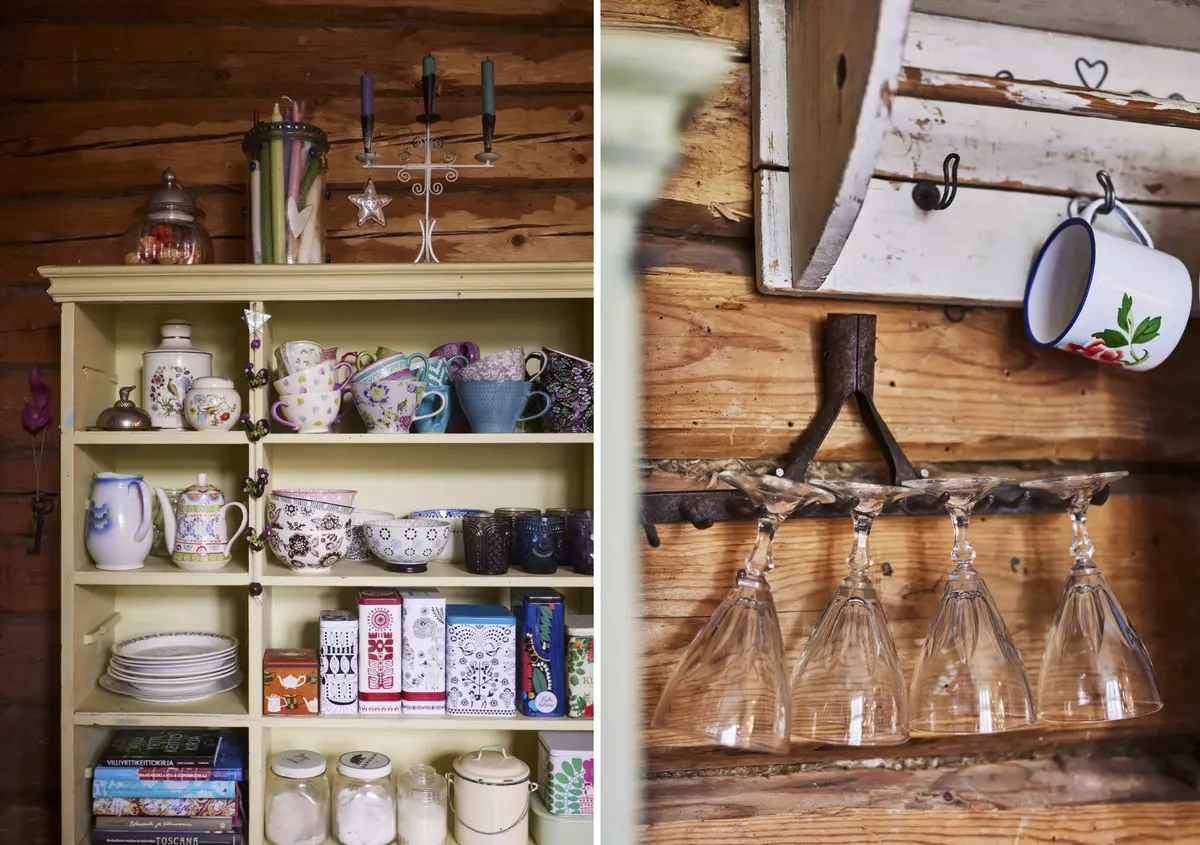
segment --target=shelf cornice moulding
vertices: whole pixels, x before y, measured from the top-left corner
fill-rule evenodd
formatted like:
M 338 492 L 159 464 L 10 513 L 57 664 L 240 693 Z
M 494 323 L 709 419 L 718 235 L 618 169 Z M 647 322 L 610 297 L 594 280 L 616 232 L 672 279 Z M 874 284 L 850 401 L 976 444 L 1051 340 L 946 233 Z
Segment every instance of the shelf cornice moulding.
M 151 302 L 158 301 L 219 302 L 344 299 L 410 300 L 591 298 L 593 294 L 593 262 L 508 262 L 463 264 L 192 265 L 98 266 L 45 266 L 38 271 L 50 284 L 49 293 L 56 302 Z

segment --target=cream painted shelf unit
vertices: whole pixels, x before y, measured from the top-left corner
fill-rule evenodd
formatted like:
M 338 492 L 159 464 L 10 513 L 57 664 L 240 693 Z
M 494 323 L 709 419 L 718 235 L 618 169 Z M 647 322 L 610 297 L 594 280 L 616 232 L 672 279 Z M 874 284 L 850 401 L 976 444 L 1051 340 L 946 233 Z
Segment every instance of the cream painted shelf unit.
M 592 506 L 593 436 L 528 433 L 505 435 L 367 435 L 346 405 L 346 431 L 327 435 L 294 435 L 276 425 L 267 437 L 253 444 L 243 432 L 107 432 L 86 430 L 126 384 L 141 386 L 141 352 L 158 345 L 160 323 L 179 316 L 192 322 L 194 346 L 213 353 L 213 374 L 234 378 L 241 388 L 244 409 L 256 420 L 269 417 L 270 387 L 248 391 L 242 372 L 246 362 L 273 370 L 272 351 L 283 339 L 312 339 L 344 351 L 385 346 L 422 352 L 449 341 L 472 340 L 486 353 L 510 346 L 549 347 L 593 359 L 593 283 L 591 263 L 534 264 L 132 267 L 45 267 L 40 270 L 62 310 L 61 458 L 62 570 L 62 818 L 64 842 L 87 844 L 91 827 L 91 766 L 116 727 L 215 727 L 245 731 L 248 750 L 246 843 L 264 845 L 264 776 L 270 755 L 289 748 L 306 747 L 329 756 L 364 748 L 387 753 L 400 771 L 415 762 L 431 762 L 444 772 L 461 752 L 499 742 L 534 766 L 538 731 L 593 730 L 591 719 L 267 716 L 262 714 L 262 653 L 267 647 L 316 647 L 318 611 L 353 607 L 358 587 L 437 587 L 453 602 L 509 602 L 511 587 L 554 587 L 566 594 L 569 613 L 593 611 L 593 578 L 564 570 L 554 575 L 473 576 L 458 564 L 435 564 L 423 575 L 388 574 L 381 566 L 343 561 L 325 576 L 295 576 L 267 551 L 255 553 L 238 541 L 231 564 L 218 572 L 190 573 L 154 556 L 137 572 L 105 572 L 94 569 L 83 544 L 83 518 L 94 472 L 137 472 L 153 486 L 184 488 L 201 472 L 249 509 L 251 527 L 262 531 L 267 501 L 242 495 L 243 479 L 266 467 L 271 487 L 350 487 L 359 491 L 355 504 L 401 512 L 434 507 Z M 238 637 L 246 682 L 235 690 L 195 704 L 150 704 L 110 693 L 97 685 L 114 642 L 141 633 L 183 629 L 220 631 Z M 253 349 L 243 314 L 247 308 L 270 313 L 259 349 Z

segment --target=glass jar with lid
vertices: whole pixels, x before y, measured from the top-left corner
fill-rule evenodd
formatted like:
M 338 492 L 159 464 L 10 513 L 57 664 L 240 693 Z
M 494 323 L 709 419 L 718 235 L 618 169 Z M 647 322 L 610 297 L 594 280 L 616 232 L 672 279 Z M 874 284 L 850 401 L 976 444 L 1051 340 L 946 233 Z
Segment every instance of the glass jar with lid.
M 400 845 L 444 845 L 447 834 L 447 781 L 430 766 L 418 764 L 398 778 L 397 821 Z
M 128 265 L 153 264 L 209 264 L 215 262 L 211 237 L 199 220 L 204 214 L 189 194 L 181 188 L 173 171 L 169 168 L 162 173 L 163 187 L 154 193 L 145 205 L 135 210 L 140 220 L 124 235 L 124 263 Z
M 326 772 L 326 759 L 316 752 L 304 750 L 289 750 L 273 756 L 265 788 L 266 840 L 273 845 L 323 845 L 327 839 L 329 828 L 330 802 L 330 787 Z
M 386 755 L 368 751 L 357 751 L 344 754 L 339 758 L 333 793 L 333 837 L 339 845 L 389 845 L 395 840 L 397 816 L 395 791 L 391 781 L 392 763 Z
M 257 124 L 244 135 L 242 147 L 247 156 L 246 261 L 255 264 L 319 264 L 327 261 L 325 246 L 327 154 L 330 148 L 326 134 L 317 126 L 304 122 L 275 120 Z

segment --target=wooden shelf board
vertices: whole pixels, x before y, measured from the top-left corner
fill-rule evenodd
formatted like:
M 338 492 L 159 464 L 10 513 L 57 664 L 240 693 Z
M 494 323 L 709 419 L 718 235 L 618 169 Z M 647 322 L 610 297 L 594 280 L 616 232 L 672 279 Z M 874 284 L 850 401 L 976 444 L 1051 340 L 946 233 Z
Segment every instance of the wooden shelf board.
M 225 431 L 202 432 L 189 429 L 181 430 L 137 431 L 63 431 L 62 438 L 67 445 L 124 445 L 135 446 L 158 445 L 211 445 L 246 446 L 250 444 L 243 429 L 239 428 L 233 430 Z
M 381 561 L 342 561 L 336 564 L 329 574 L 315 575 L 296 574 L 272 556 L 268 556 L 261 579 L 263 585 L 298 587 L 316 586 L 377 587 L 517 587 L 593 588 L 595 577 L 579 575 L 570 570 L 562 569 L 552 575 L 531 575 L 518 570 L 510 570 L 506 575 L 488 576 L 469 574 L 463 566 L 453 563 L 436 561 L 429 564 L 428 571 L 422 574 L 407 574 L 388 572 Z
M 143 569 L 127 571 L 107 571 L 91 568 L 75 571 L 70 577 L 75 584 L 128 585 L 168 585 L 172 586 L 195 585 L 229 585 L 250 584 L 250 578 L 247 560 L 235 558 L 221 570 L 209 572 L 193 572 L 180 569 L 167 559 L 154 556 L 147 558 Z
M 471 717 L 444 715 L 428 716 L 353 715 L 336 716 L 261 716 L 263 726 L 269 728 L 290 728 L 330 730 L 398 730 L 402 729 L 423 730 L 536 731 L 594 731 L 594 719 L 574 719 L 565 717 L 545 718 L 532 718 L 519 715 L 512 717 Z
M 500 434 L 415 434 L 383 433 L 377 434 L 357 433 L 304 434 L 272 433 L 262 440 L 267 446 L 319 444 L 323 445 L 346 444 L 371 445 L 424 445 L 429 444 L 452 445 L 541 444 L 594 444 L 594 434 L 524 433 Z
M 593 266 L 591 262 L 510 262 L 502 263 L 269 265 L 119 266 L 44 266 L 38 272 L 51 282 L 49 292 L 56 302 L 105 302 L 114 303 L 180 301 L 239 302 L 261 301 L 350 300 L 571 299 L 593 297 Z
M 97 687 L 87 696 L 74 713 L 74 725 L 108 725 L 119 726 L 148 725 L 164 727 L 179 726 L 211 727 L 248 725 L 251 721 L 247 704 L 247 692 L 244 687 L 220 694 L 204 701 L 174 704 L 158 704 L 141 701 Z

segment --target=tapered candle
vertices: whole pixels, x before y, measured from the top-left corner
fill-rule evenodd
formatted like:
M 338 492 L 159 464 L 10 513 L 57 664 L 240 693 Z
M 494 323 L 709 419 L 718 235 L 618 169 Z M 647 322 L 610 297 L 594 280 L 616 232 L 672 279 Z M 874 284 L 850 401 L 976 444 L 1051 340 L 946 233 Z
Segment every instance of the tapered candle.
M 274 263 L 280 264 L 285 263 L 286 249 L 286 205 L 285 190 L 284 145 L 281 134 L 277 127 L 273 132 L 274 137 L 269 141 L 270 152 L 271 211 L 274 254 Z M 278 103 L 273 106 L 271 122 L 277 124 L 283 120 Z
M 267 264 L 274 263 L 274 217 L 273 212 L 271 175 L 272 171 L 271 162 L 271 143 L 267 141 L 261 145 L 258 170 L 260 175 L 260 231 L 262 258 L 262 263 Z
M 263 264 L 261 217 L 261 170 L 258 161 L 251 159 L 249 163 L 250 171 L 250 190 L 251 206 L 250 213 L 252 244 L 252 260 L 254 264 Z
M 482 96 L 483 107 L 482 113 L 486 115 L 495 115 L 494 64 L 491 59 L 485 59 L 481 64 L 481 74 Z
M 363 117 L 374 116 L 374 81 L 372 75 L 363 75 L 361 78 L 361 113 Z
M 431 55 L 426 55 L 422 61 L 422 76 L 431 76 L 436 74 L 436 63 L 435 58 Z

